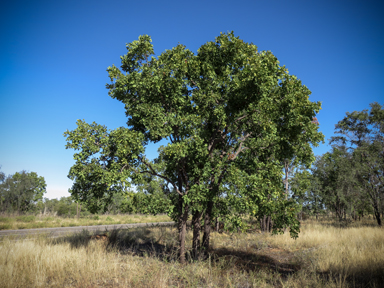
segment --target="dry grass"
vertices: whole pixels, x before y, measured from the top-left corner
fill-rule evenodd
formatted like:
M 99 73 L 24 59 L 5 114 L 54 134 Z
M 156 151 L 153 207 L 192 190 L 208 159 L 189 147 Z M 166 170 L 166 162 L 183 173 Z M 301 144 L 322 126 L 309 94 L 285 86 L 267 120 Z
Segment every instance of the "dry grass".
M 0 216 L 0 230 L 13 230 L 22 229 L 45 228 L 63 227 L 84 226 L 104 225 L 113 224 L 147 223 L 173 221 L 166 215 L 158 215 L 154 216 L 148 215 L 141 215 L 135 214 L 131 215 L 125 214 L 120 215 L 94 215 L 77 219 L 78 218 L 68 218 L 56 216 L 33 215 L 11 216 Z
M 253 233 L 225 234 L 213 233 L 211 255 L 209 260 L 192 262 L 187 252 L 188 265 L 181 266 L 177 261 L 177 252 L 175 248 L 176 230 L 169 228 L 143 229 L 112 231 L 108 233 L 108 237 L 101 237 L 97 241 L 86 232 L 61 238 L 51 239 L 43 238 L 18 241 L 7 240 L 0 243 L 0 287 L 381 287 L 384 282 L 384 229 L 363 226 L 357 227 L 336 228 L 331 225 L 309 222 L 303 226 L 299 239 L 293 240 L 286 235 L 275 235 Z M 190 244 L 191 235 L 189 231 L 187 243 Z

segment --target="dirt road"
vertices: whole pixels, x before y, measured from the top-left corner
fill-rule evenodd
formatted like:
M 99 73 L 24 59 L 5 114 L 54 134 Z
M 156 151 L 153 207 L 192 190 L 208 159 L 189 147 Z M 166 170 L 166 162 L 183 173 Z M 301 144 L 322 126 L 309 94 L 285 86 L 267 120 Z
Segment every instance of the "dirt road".
M 158 222 L 156 223 L 144 223 L 124 224 L 104 225 L 86 226 L 64 227 L 50 228 L 30 229 L 8 230 L 0 230 L 0 238 L 3 238 L 7 236 L 13 236 L 17 238 L 19 237 L 23 237 L 31 235 L 44 234 L 48 235 L 50 237 L 56 237 L 77 232 L 82 232 L 80 231 L 86 230 L 92 232 L 96 231 L 105 232 L 105 230 L 120 229 L 126 229 L 142 227 L 146 227 L 150 228 L 152 227 L 167 226 L 174 226 L 176 222 Z

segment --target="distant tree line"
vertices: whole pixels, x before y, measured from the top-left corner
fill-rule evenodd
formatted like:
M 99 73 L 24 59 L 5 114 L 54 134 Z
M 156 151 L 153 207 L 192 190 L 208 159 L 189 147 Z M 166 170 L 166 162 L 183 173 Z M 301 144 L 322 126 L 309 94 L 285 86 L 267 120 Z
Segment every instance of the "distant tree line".
M 58 199 L 49 199 L 43 197 L 46 192 L 46 183 L 44 177 L 39 175 L 35 172 L 20 171 L 12 175 L 6 176 L 4 172 L 0 171 L 0 213 L 11 214 L 15 213 L 20 214 L 30 213 L 62 216 L 66 217 L 85 216 L 90 214 L 87 203 L 84 206 L 83 203 L 77 203 L 71 196 Z M 161 187 L 159 182 L 152 182 L 148 179 L 148 183 L 138 186 L 136 192 L 130 191 L 127 192 L 121 191 L 115 195 L 111 201 L 101 206 L 99 210 L 91 212 L 112 214 L 123 213 L 138 213 L 142 214 L 155 213 L 166 213 L 165 207 L 168 200 L 161 192 Z

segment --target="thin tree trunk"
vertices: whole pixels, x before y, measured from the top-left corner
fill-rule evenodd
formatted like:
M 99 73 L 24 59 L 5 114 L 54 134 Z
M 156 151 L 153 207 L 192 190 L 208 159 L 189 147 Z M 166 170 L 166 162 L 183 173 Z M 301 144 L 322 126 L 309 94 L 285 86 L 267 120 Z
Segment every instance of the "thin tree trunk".
M 284 179 L 285 183 L 285 198 L 287 201 L 288 197 L 288 191 L 289 187 L 288 183 L 289 171 L 289 166 L 287 161 L 285 161 L 285 181 Z
M 205 256 L 208 256 L 209 246 L 210 239 L 211 223 L 212 210 L 213 206 L 213 201 L 211 200 L 209 200 L 207 204 L 207 208 L 205 212 L 204 221 L 204 230 L 203 241 L 202 248 L 203 246 Z
M 267 216 L 264 215 L 262 219 L 261 220 L 262 227 L 261 228 L 262 232 L 268 232 L 266 231 L 267 227 L 267 224 L 266 219 L 267 221 Z
M 380 214 L 380 212 L 377 205 L 374 205 L 374 213 L 378 224 L 381 228 L 382 224 Z
M 178 211 L 179 213 L 178 226 L 179 234 L 180 262 L 181 264 L 185 264 L 185 245 L 186 229 L 186 225 L 188 217 L 188 207 L 187 205 L 183 205 L 183 200 L 181 195 L 179 195 Z
M 193 232 L 192 249 L 193 255 L 193 257 L 196 261 L 199 257 L 200 248 L 200 242 L 201 218 L 202 212 L 198 211 L 195 211 L 192 218 Z

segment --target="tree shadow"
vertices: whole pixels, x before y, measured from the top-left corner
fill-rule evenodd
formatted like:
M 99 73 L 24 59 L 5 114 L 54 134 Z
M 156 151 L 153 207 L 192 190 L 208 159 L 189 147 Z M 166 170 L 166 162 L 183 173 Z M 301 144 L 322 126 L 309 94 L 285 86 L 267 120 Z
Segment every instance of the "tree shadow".
M 140 228 L 127 229 L 97 230 L 91 233 L 86 230 L 71 235 L 55 238 L 51 240 L 51 244 L 56 244 L 69 243 L 71 248 L 75 249 L 83 247 L 88 247 L 92 241 L 94 241 L 104 245 L 107 251 L 117 251 L 121 254 L 129 254 L 134 256 L 147 257 L 145 256 L 155 257 L 161 260 L 172 261 L 178 261 L 178 255 L 177 253 L 178 249 L 176 243 L 171 243 L 175 241 L 165 241 L 170 244 L 162 244 L 161 242 L 164 237 L 168 237 L 170 233 L 163 232 L 166 230 L 160 228 L 158 235 L 154 235 L 152 230 L 149 228 Z M 175 238 L 173 234 L 172 236 L 173 240 Z
M 177 231 L 172 229 L 160 228 L 154 232 L 152 228 L 137 228 L 133 229 L 117 229 L 91 232 L 84 230 L 79 233 L 49 240 L 54 244 L 69 243 L 73 249 L 89 246 L 93 241 L 104 245 L 106 251 L 115 251 L 124 255 L 130 255 L 140 257 L 153 257 L 165 262 L 179 262 L 178 254 Z M 285 279 L 301 270 L 307 270 L 309 253 L 305 259 L 296 254 L 280 249 L 262 245 L 254 245 L 254 248 L 246 250 L 225 248 L 226 247 L 212 248 L 209 252 L 209 257 L 205 259 L 198 259 L 202 262 L 212 261 L 210 263 L 221 270 L 226 271 L 232 270 L 250 273 L 262 271 L 275 273 L 279 275 L 281 279 Z M 354 276 L 343 279 L 347 284 L 357 287 L 381 287 L 378 283 L 384 283 L 384 275 L 380 266 L 376 271 L 355 271 Z M 326 281 L 340 282 L 337 271 L 314 272 Z M 191 256 L 191 251 L 187 251 L 186 256 L 187 262 L 194 262 Z M 309 268 L 308 273 L 312 273 Z
M 291 263 L 291 261 L 284 260 L 280 260 L 268 255 L 268 249 L 263 250 L 259 252 L 253 252 L 223 248 L 220 248 L 211 250 L 211 255 L 215 261 L 223 261 L 228 268 L 236 267 L 237 269 L 248 272 L 253 272 L 261 270 L 272 271 L 279 274 L 284 278 L 290 275 L 295 273 L 301 269 L 301 264 L 297 263 Z M 224 269 L 227 267 L 223 267 Z
M 125 229 L 101 230 L 91 233 L 85 229 L 81 232 L 51 240 L 51 244 L 69 243 L 72 249 L 87 247 L 93 241 L 104 244 L 107 251 L 117 251 L 121 254 L 143 257 L 154 257 L 162 261 L 171 262 L 179 260 L 179 251 L 178 244 L 176 240 L 177 232 L 170 230 L 159 228 L 155 234 L 151 228 L 136 228 L 132 229 Z M 271 270 L 280 274 L 287 276 L 296 272 L 301 269 L 300 264 L 293 264 L 286 259 L 278 259 L 269 255 L 272 250 L 264 247 L 261 249 L 254 249 L 258 251 L 244 251 L 240 249 L 236 250 L 224 248 L 213 249 L 209 250 L 210 260 L 222 266 L 223 269 L 230 268 L 236 268 L 248 272 L 263 269 Z M 186 258 L 188 262 L 194 262 L 191 251 L 187 249 Z M 205 258 L 201 257 L 198 261 L 208 261 L 208 257 Z M 285 253 L 275 248 L 275 257 L 280 252 Z M 290 258 L 292 260 L 292 254 Z

